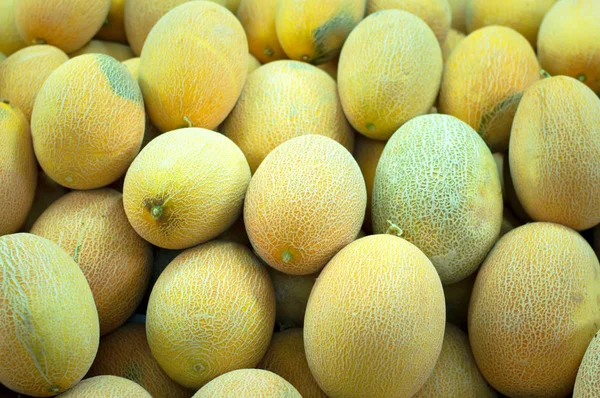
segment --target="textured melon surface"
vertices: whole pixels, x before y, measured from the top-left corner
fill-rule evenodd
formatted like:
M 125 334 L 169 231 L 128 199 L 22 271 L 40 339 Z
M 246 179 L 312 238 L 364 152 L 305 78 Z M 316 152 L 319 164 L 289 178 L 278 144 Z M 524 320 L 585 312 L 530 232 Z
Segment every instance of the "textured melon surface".
M 600 396 L 600 347 L 598 335 L 597 333 L 590 343 L 585 353 L 578 371 L 573 393 L 573 398 L 591 398 Z
M 363 228 L 368 231 L 373 231 L 372 220 L 372 195 L 375 176 L 378 163 L 386 143 L 385 141 L 374 140 L 366 137 L 361 134 L 357 134 L 354 152 L 353 154 L 361 170 L 366 185 L 367 193 L 367 202 L 366 213 Z
M 111 4 L 108 15 L 101 29 L 96 34 L 95 38 L 103 40 L 127 44 L 127 40 L 124 22 L 124 9 L 126 1 L 124 0 L 111 0 Z
M 275 11 L 277 0 L 242 0 L 237 11 L 237 17 L 240 21 L 245 31 L 248 41 L 250 53 L 263 63 L 267 63 L 273 61 L 288 58 L 279 42 L 275 25 Z
M 27 45 L 23 40 L 18 31 L 16 24 L 15 11 L 15 6 L 18 0 L 3 0 L 0 4 L 0 50 L 4 55 L 9 56 L 13 53 L 23 48 Z
M 448 34 L 442 46 L 442 52 L 444 63 L 446 63 L 450 55 L 459 44 L 461 42 L 466 38 L 465 34 L 455 30 L 451 29 Z
M 255 398 L 259 397 L 278 398 L 304 398 L 288 381 L 273 373 L 265 370 L 255 369 L 240 369 L 223 375 L 212 381 L 196 393 L 192 398 L 226 398 L 231 396 L 232 391 L 235 391 L 235 397 L 240 398 Z
M 79 50 L 68 54 L 72 58 L 79 55 L 93 53 L 99 53 L 111 56 L 112 57 L 121 62 L 135 57 L 135 56 L 130 47 L 124 44 L 100 40 L 92 40 Z
M 59 398 L 90 398 L 94 397 L 111 398 L 153 398 L 143 387 L 130 380 L 124 378 L 107 375 L 105 376 L 99 376 L 83 380 L 74 387 L 66 392 L 60 395 Z
M 466 31 L 466 11 L 467 5 L 469 0 L 447 0 L 451 8 L 452 12 L 451 27 L 457 31 L 465 33 Z
M 285 329 L 291 327 L 302 327 L 304 323 L 306 308 L 310 294 L 317 278 L 319 274 L 301 275 L 290 275 L 279 271 L 269 266 L 269 271 L 275 292 L 276 300 L 276 320 L 281 329 Z

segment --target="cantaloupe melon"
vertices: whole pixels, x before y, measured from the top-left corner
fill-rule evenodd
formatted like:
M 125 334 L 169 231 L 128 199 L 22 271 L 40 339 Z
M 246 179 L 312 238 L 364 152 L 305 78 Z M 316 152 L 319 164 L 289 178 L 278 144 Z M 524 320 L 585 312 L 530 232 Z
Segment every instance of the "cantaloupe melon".
M 248 55 L 248 68 L 247 73 L 249 74 L 260 67 L 262 65 L 261 64 L 250 52 Z
M 399 129 L 386 144 L 378 164 L 373 187 L 373 223 L 374 233 L 395 233 L 419 247 L 432 261 L 444 284 L 452 284 L 464 279 L 476 270 L 496 241 L 501 228 L 503 207 L 501 187 L 495 161 L 485 143 L 471 127 L 453 116 L 433 114 L 414 118 Z
M 446 316 L 447 322 L 457 326 L 467 333 L 468 327 L 468 310 L 473 287 L 478 272 L 477 270 L 468 277 L 458 282 L 444 286 L 444 293 L 446 308 Z
M 331 139 L 320 135 L 304 135 L 287 141 L 279 146 L 268 155 L 254 175 L 249 185 L 244 205 L 244 220 L 251 243 L 257 253 L 265 262 L 282 272 L 298 275 L 312 274 L 318 271 L 341 249 L 354 240 L 363 223 L 366 205 L 366 186 L 359 167 L 353 157 L 343 146 Z
M 600 100 L 590 88 L 572 77 L 559 76 L 544 79 L 527 90 L 522 100 L 516 115 L 511 134 L 510 153 L 510 171 L 517 195 L 526 212 L 536 221 L 548 221 L 562 224 L 577 230 L 585 230 L 600 223 Z
M 551 75 L 566 75 L 576 78 L 584 83 L 599 95 L 600 93 L 600 40 L 595 39 L 600 37 L 600 3 L 596 0 L 561 0 L 556 3 L 545 16 L 539 30 L 538 53 L 541 66 Z
M 125 65 L 129 71 L 134 77 L 136 81 L 138 80 L 139 72 L 139 68 L 140 58 L 138 57 L 134 57 L 121 62 Z
M 16 25 L 15 10 L 15 6 L 18 0 L 3 0 L 0 4 L 0 52 L 4 53 L 7 57 L 13 53 L 23 48 L 28 45 L 23 40 L 20 35 Z
M 329 262 L 320 275 L 309 298 L 304 327 L 305 350 L 310 369 L 322 390 L 330 397 L 412 397 L 423 385 L 432 373 L 442 347 L 445 323 L 445 310 L 442 284 L 431 262 L 418 248 L 405 240 L 391 235 L 380 234 L 369 236 L 355 241 L 344 248 Z
M 45 81 L 54 70 L 70 59 L 61 49 L 48 45 L 34 45 L 23 49 L 16 52 L 0 65 L 0 99 L 9 100 L 11 104 L 19 108 L 25 115 L 28 121 L 30 121 L 34 103 L 37 94 Z
M 458 31 L 451 29 L 448 34 L 442 46 L 442 55 L 445 64 L 449 57 L 452 52 L 459 44 L 461 42 L 466 38 L 466 35 Z
M 318 276 L 318 273 L 307 275 L 291 275 L 278 271 L 270 266 L 268 270 L 273 284 L 276 300 L 276 321 L 280 329 L 284 330 L 289 328 L 298 327 L 302 327 L 304 323 L 306 308 L 310 294 Z
M 384 10 L 366 17 L 350 34 L 341 52 L 338 68 L 338 82 L 341 101 L 346 116 L 357 131 L 373 139 L 386 140 L 405 122 L 416 116 L 428 113 L 437 97 L 442 74 L 443 62 L 440 46 L 432 30 L 419 18 L 405 11 L 397 10 Z
M 372 221 L 372 195 L 375 176 L 378 163 L 386 143 L 386 141 L 382 141 L 370 139 L 360 134 L 357 134 L 354 152 L 354 156 L 361 170 L 366 184 L 367 194 L 367 203 L 365 219 L 362 227 L 369 232 L 373 232 Z
M 39 91 L 34 104 L 31 123 L 31 129 L 36 157 L 42 168 L 52 179 L 64 186 L 74 189 L 91 189 L 105 186 L 113 182 L 123 175 L 138 152 L 143 138 L 145 117 L 143 100 L 140 89 L 135 80 L 123 65 L 110 56 L 99 54 L 86 54 L 67 61 L 51 73 Z
M 91 40 L 90 42 L 78 50 L 69 54 L 71 58 L 83 54 L 98 53 L 108 55 L 121 62 L 135 57 L 135 56 L 130 47 L 124 44 L 100 40 Z
M 40 216 L 31 229 L 31 233 L 41 236 L 56 243 L 72 256 L 84 273 L 94 296 L 100 322 L 100 334 L 104 335 L 116 329 L 130 317 L 140 302 L 147 288 L 152 268 L 152 247 L 138 235 L 130 225 L 124 212 L 122 194 L 112 189 L 107 188 L 96 190 L 71 192 L 56 201 Z
M 97 355 L 87 377 L 110 375 L 122 377 L 134 381 L 145 389 L 155 398 L 189 398 L 193 393 L 180 386 L 166 375 L 153 357 L 147 342 L 145 325 L 137 323 L 127 323 L 115 331 L 101 338 Z
M 279 145 L 294 137 L 307 134 L 317 134 L 329 137 L 337 141 L 352 151 L 354 144 L 354 133 L 344 115 L 340 102 L 335 81 L 323 71 L 313 66 L 298 61 L 282 60 L 264 65 L 248 78 L 239 101 L 221 127 L 221 132 L 235 142 L 243 151 L 254 173 L 266 156 Z
M 249 166 L 241 150 L 228 138 L 213 131 L 197 128 L 188 128 L 165 133 L 151 141 L 141 152 L 128 169 L 123 187 L 125 211 L 132 226 L 142 237 L 157 246 L 170 249 L 181 249 L 191 247 L 214 238 L 229 228 L 241 214 L 245 193 L 251 178 Z
M 240 369 L 223 375 L 210 382 L 196 393 L 192 398 L 226 398 L 231 396 L 231 392 L 235 390 L 235 397 L 240 398 L 254 398 L 258 397 L 281 398 L 304 398 L 300 394 L 291 384 L 281 377 L 269 371 L 257 369 Z
M 125 31 L 124 18 L 124 14 L 125 0 L 111 0 L 111 4 L 108 15 L 101 28 L 96 35 L 95 38 L 103 40 L 127 44 L 127 39 Z
M 237 11 L 237 17 L 241 23 L 247 36 L 250 53 L 263 63 L 267 63 L 273 61 L 288 58 L 279 42 L 275 26 L 275 9 L 277 0 L 242 0 Z
M 279 332 L 274 334 L 267 352 L 259 364 L 258 368 L 270 371 L 280 376 L 289 382 L 296 388 L 303 398 L 328 398 L 320 388 L 314 378 L 308 366 L 304 347 L 303 334 L 303 329 L 299 328 L 295 328 Z
M 150 349 L 161 367 L 171 378 L 186 388 L 198 389 L 211 380 L 229 371 L 256 366 L 267 350 L 273 331 L 275 316 L 275 297 L 267 270 L 250 249 L 237 243 L 221 241 L 213 241 L 185 251 L 173 260 L 161 274 L 152 291 L 148 304 L 146 329 Z
M 599 336 L 597 332 L 587 348 L 578 371 L 574 387 L 573 398 L 591 398 L 600 396 L 600 351 Z
M 25 222 L 21 228 L 22 232 L 29 232 L 34 223 L 45 210 L 53 203 L 61 197 L 68 193 L 68 189 L 55 182 L 42 171 L 38 171 L 38 174 L 36 186 L 34 200 Z
M 163 132 L 183 127 L 197 127 L 215 129 L 231 111 L 240 95 L 246 79 L 248 44 L 243 28 L 238 20 L 225 8 L 209 1 L 193 1 L 178 6 L 162 17 L 149 34 L 140 57 L 139 80 L 148 112 L 153 123 Z
M 467 5 L 469 0 L 447 0 L 450 6 L 452 11 L 451 27 L 456 30 L 463 33 L 467 32 L 466 27 L 466 11 Z
M 142 386 L 130 380 L 118 376 L 104 375 L 86 379 L 80 382 L 74 387 L 59 396 L 59 398 L 90 398 L 94 397 L 111 398 L 153 398 Z
M 103 25 L 106 20 L 111 4 L 111 0 L 66 0 L 54 1 L 32 0 L 17 0 L 15 6 L 15 12 L 16 24 L 19 34 L 28 45 L 35 44 L 49 44 L 59 48 L 67 53 L 75 51 L 82 47 L 93 38 Z
M 587 347 L 600 326 L 600 265 L 590 245 L 577 233 L 571 229 L 557 224 L 537 222 L 524 225 L 508 233 L 499 241 L 482 266 L 478 274 L 472 294 L 469 311 L 469 337 L 477 364 L 483 375 L 494 388 L 503 394 L 514 397 L 566 397 L 573 389 L 578 368 Z
M 0 382 L 16 392 L 41 397 L 53 396 L 66 390 L 81 380 L 92 364 L 99 343 L 99 326 L 98 317 L 91 290 L 82 272 L 70 256 L 56 244 L 46 239 L 30 234 L 21 233 L 0 237 L 0 323 L 2 330 L 0 341 Z

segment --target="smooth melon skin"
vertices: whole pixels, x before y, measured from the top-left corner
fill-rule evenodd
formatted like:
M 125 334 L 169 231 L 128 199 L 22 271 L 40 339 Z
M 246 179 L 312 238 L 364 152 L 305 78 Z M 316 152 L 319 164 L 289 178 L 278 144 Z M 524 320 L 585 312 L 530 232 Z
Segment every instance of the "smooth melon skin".
M 469 337 L 477 364 L 483 375 L 497 391 L 511 397 L 566 397 L 573 389 L 578 368 L 587 347 L 600 326 L 600 308 L 597 303 L 600 296 L 600 264 L 590 245 L 574 230 L 557 224 L 535 222 L 516 228 L 504 236 L 496 245 L 482 266 L 475 282 L 469 309 Z
M 346 116 L 357 131 L 372 139 L 387 140 L 403 123 L 416 116 L 426 114 L 430 111 L 438 94 L 442 74 L 443 62 L 440 46 L 432 30 L 419 18 L 409 12 L 398 10 L 384 10 L 366 17 L 350 34 L 341 52 L 338 68 L 338 84 L 341 102 Z
M 101 28 L 98 32 L 95 37 L 97 39 L 127 44 L 127 40 L 124 21 L 124 9 L 126 1 L 124 0 L 111 0 L 111 4 L 108 15 Z
M 24 42 L 19 33 L 16 25 L 15 10 L 15 6 L 18 0 L 3 0 L 0 4 L 0 52 L 8 56 L 28 45 Z
M 600 396 L 600 347 L 598 334 L 596 334 L 587 348 L 578 371 L 573 393 L 573 398 L 592 398 Z
M 11 104 L 21 109 L 28 121 L 30 121 L 35 99 L 44 82 L 53 71 L 61 65 L 70 59 L 61 49 L 48 45 L 34 45 L 18 51 L 12 55 L 4 62 L 0 66 L 0 95 L 3 100 L 9 100 Z
M 0 383 L 19 393 L 41 397 L 53 396 L 70 388 L 81 380 L 90 367 L 98 348 L 99 336 L 99 326 L 98 317 L 91 290 L 81 270 L 69 255 L 56 244 L 46 239 L 28 233 L 19 233 L 0 237 L 0 323 L 2 329 L 0 340 Z
M 103 25 L 108 15 L 112 0 L 57 0 L 53 1 L 33 0 L 17 0 L 15 8 L 16 25 L 20 35 L 27 44 L 49 44 L 59 48 L 66 53 L 76 51 L 90 41 Z
M 366 184 L 367 194 L 367 205 L 365 218 L 363 226 L 364 229 L 370 232 L 373 230 L 372 223 L 372 195 L 375 176 L 378 163 L 386 143 L 386 141 L 374 140 L 367 137 L 361 134 L 357 134 L 354 152 L 353 154 L 361 170 Z
M 248 69 L 247 73 L 249 74 L 257 69 L 261 66 L 261 64 L 253 55 L 249 53 L 248 56 Z
M 241 0 L 239 7 L 236 14 L 244 29 L 248 40 L 249 49 L 250 53 L 263 63 L 265 63 L 288 58 L 280 44 L 277 35 L 275 24 L 275 8 L 278 0 Z
M 268 269 L 273 284 L 276 300 L 276 321 L 280 329 L 284 330 L 293 327 L 302 327 L 304 323 L 306 308 L 311 291 L 318 277 L 318 273 L 307 275 L 291 275 L 278 271 L 270 266 Z
M 459 44 L 466 38 L 465 34 L 455 30 L 451 29 L 448 34 L 442 46 L 442 52 L 444 63 L 446 63 L 450 55 Z
M 103 376 L 99 376 L 83 380 L 74 387 L 66 392 L 59 395 L 59 398 L 93 398 L 97 397 L 108 398 L 153 398 L 145 389 L 136 383 L 125 378 L 108 375 Z
M 545 16 L 540 28 L 538 39 L 538 54 L 541 66 L 551 75 L 567 75 L 578 79 L 600 95 L 600 41 L 594 38 L 600 37 L 600 3 L 595 0 L 561 0 L 556 3 Z
M 291 60 L 281 60 L 264 65 L 248 78 L 239 100 L 231 113 L 222 125 L 220 131 L 238 145 L 245 155 L 253 173 L 269 153 L 281 144 L 295 137 L 310 134 L 317 134 L 329 137 L 342 144 L 350 152 L 354 147 L 354 132 L 345 117 L 340 102 L 335 81 L 323 71 L 314 66 Z
M 600 132 L 600 100 L 591 89 L 575 79 L 563 75 L 544 79 L 533 86 L 525 93 L 515 117 L 511 134 L 510 153 L 510 172 L 518 198 L 526 211 L 534 220 L 559 223 L 577 230 L 585 230 L 600 223 Z
M 451 8 L 452 12 L 451 27 L 459 32 L 466 33 L 466 11 L 467 5 L 469 0 L 447 0 Z
M 395 233 L 419 247 L 431 260 L 439 274 L 443 284 L 452 284 L 464 279 L 476 270 L 496 241 L 501 227 L 503 203 L 500 183 L 495 161 L 485 143 L 474 130 L 465 123 L 452 116 L 437 114 L 432 114 L 414 118 L 399 129 L 386 144 L 377 167 L 373 190 L 373 223 L 374 233 Z
M 135 56 L 130 47 L 124 44 L 100 40 L 92 40 L 79 50 L 78 50 L 69 54 L 71 58 L 84 54 L 97 53 L 108 55 L 121 62 L 135 57 Z
M 352 156 L 343 146 L 331 139 L 320 135 L 304 135 L 287 141 L 279 146 L 268 155 L 254 175 L 249 185 L 244 205 L 244 220 L 249 238 L 256 253 L 269 265 L 282 272 L 295 275 L 305 275 L 317 272 L 341 249 L 355 239 L 363 223 L 367 197 L 365 183 L 358 165 Z
M 70 190 L 62 186 L 54 181 L 43 172 L 38 170 L 38 174 L 34 199 L 26 220 L 21 229 L 22 232 L 29 232 L 34 223 L 49 206 L 61 197 L 68 193 Z
M 143 97 L 135 80 L 123 65 L 110 56 L 99 54 L 85 54 L 65 62 L 52 73 L 37 94 L 32 115 L 31 128 L 35 153 L 41 168 L 54 180 L 65 187 L 81 190 L 99 188 L 110 184 L 123 175 L 137 154 L 143 140 L 145 115 Z
M 138 57 L 134 57 L 121 62 L 125 65 L 129 71 L 134 77 L 136 81 L 138 80 L 139 72 L 139 68 L 140 58 Z
M 140 57 L 139 80 L 148 112 L 154 125 L 164 132 L 184 127 L 216 128 L 232 110 L 242 91 L 246 79 L 247 71 L 248 42 L 242 26 L 235 16 L 225 8 L 209 1 L 193 1 L 178 6 L 162 17 L 149 34 Z
M 236 398 L 255 398 L 259 397 L 278 398 L 304 398 L 287 380 L 269 371 L 258 369 L 240 369 L 225 374 L 215 379 L 199 390 L 192 398 L 229 398 L 234 390 Z
M 445 65 L 439 100 L 439 109 L 441 113 L 452 115 L 466 122 L 481 135 L 493 152 L 508 150 L 511 127 L 517 108 L 525 90 L 540 79 L 540 67 L 532 47 L 523 36 L 510 28 L 499 26 L 491 26 L 482 28 L 471 34 L 460 43 L 450 55 Z
M 28 123 L 23 113 L 18 108 L 0 101 L 0 140 L 2 147 L 0 154 L 0 197 L 4 198 L 3 210 L 0 214 L 0 236 L 17 232 L 25 221 L 31 208 L 35 196 L 38 170 Z

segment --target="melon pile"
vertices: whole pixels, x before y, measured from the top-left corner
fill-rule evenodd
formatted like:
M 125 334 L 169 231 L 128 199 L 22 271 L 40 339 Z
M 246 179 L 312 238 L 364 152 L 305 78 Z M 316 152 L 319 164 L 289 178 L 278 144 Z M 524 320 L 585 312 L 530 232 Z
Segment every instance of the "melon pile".
M 0 0 L 0 397 L 128 398 L 387 398 L 600 397 L 600 0 Z

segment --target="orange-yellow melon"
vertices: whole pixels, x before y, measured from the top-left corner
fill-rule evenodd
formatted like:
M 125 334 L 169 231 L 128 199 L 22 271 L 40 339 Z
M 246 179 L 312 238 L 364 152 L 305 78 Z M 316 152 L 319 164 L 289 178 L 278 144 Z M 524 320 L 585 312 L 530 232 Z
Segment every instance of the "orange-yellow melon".
M 466 33 L 466 13 L 467 5 L 469 0 L 447 0 L 450 6 L 452 11 L 451 27 L 456 30 L 460 32 Z
M 55 182 L 42 171 L 38 171 L 37 183 L 36 184 L 34 200 L 25 222 L 22 228 L 22 232 L 29 232 L 34 223 L 49 206 L 61 197 L 68 193 L 68 189 Z
M 49 44 L 59 48 L 67 53 L 75 51 L 82 47 L 93 38 L 103 25 L 108 15 L 112 0 L 66 0 L 54 1 L 32 0 L 17 0 L 15 6 L 15 15 L 18 32 L 27 44 Z
M 32 141 L 29 126 L 24 115 L 18 108 L 0 101 L 0 141 L 2 149 L 0 151 L 0 197 L 4 198 L 3 210 L 0 214 L 0 236 L 17 232 L 25 221 L 31 208 L 35 195 L 38 169 L 32 145 Z
M 288 381 L 269 371 L 258 369 L 241 369 L 230 372 L 219 377 L 209 383 L 196 393 L 192 398 L 229 398 L 233 390 L 236 398 L 254 398 L 258 397 L 279 398 L 304 398 Z
M 135 56 L 130 47 L 124 44 L 100 40 L 92 40 L 79 50 L 78 50 L 69 54 L 71 58 L 84 54 L 97 53 L 108 55 L 121 62 L 135 57 Z
M 574 78 L 563 76 L 543 79 L 526 91 L 515 117 L 511 134 L 510 151 L 510 171 L 517 195 L 526 212 L 536 221 L 546 221 L 559 223 L 577 230 L 583 230 L 596 226 L 600 220 L 600 100 L 591 89 Z
M 34 103 L 36 97 L 43 84 L 51 73 L 61 65 L 70 59 L 61 49 L 48 45 L 34 45 L 23 49 L 16 52 L 5 61 L 0 64 L 0 99 L 9 100 L 11 104 L 19 108 L 25 115 L 28 121 L 30 121 Z
M 171 262 L 159 277 L 151 293 L 148 305 L 146 323 L 148 343 L 154 357 L 167 375 L 184 387 L 196 390 L 220 375 L 238 369 L 255 367 L 266 352 L 273 332 L 275 317 L 275 297 L 268 273 L 264 266 L 249 248 L 236 243 L 216 240 L 184 251 Z
M 384 10 L 366 17 L 350 34 L 341 52 L 338 68 L 338 82 L 341 101 L 346 116 L 356 130 L 372 139 L 387 140 L 400 126 L 413 117 L 428 113 L 436 100 L 441 81 L 443 64 L 441 48 L 433 32 L 423 20 L 408 12 L 400 10 Z
M 445 323 L 445 311 L 443 290 L 438 274 L 429 259 L 415 246 L 403 239 L 390 235 L 381 234 L 370 236 L 354 241 L 339 252 L 322 271 L 313 289 L 307 306 L 304 329 L 305 350 L 309 367 L 321 389 L 330 397 L 412 397 L 424 384 L 432 373 L 442 347 Z
M 86 379 L 80 382 L 74 387 L 64 393 L 59 395 L 59 398 L 91 398 L 95 397 L 110 398 L 153 398 L 145 389 L 138 384 L 125 378 L 108 375 Z
M 285 53 L 278 40 L 275 24 L 275 8 L 278 0 L 241 0 L 237 13 L 237 17 L 241 23 L 247 36 L 250 53 L 256 57 L 260 62 L 264 63 L 287 58 Z
M 251 54 L 249 52 L 247 61 L 248 65 L 248 68 L 247 73 L 249 74 L 257 69 L 261 66 L 260 62 Z
M 598 334 L 596 334 L 587 348 L 578 371 L 574 387 L 573 398 L 592 398 L 600 396 L 600 347 Z
M 53 396 L 70 388 L 81 380 L 90 367 L 98 348 L 99 334 L 98 317 L 91 290 L 81 270 L 69 255 L 56 244 L 48 240 L 31 234 L 21 233 L 0 237 L 0 323 L 2 331 L 0 342 L 0 383 L 19 393 L 41 397 Z
M 182 249 L 194 246 L 212 239 L 227 230 L 241 215 L 245 193 L 251 178 L 249 166 L 242 152 L 231 140 L 219 133 L 199 128 L 188 128 L 165 133 L 152 140 L 140 153 L 128 169 L 123 186 L 125 212 L 134 229 L 145 239 L 157 246 L 169 249 Z
M 276 300 L 276 321 L 281 330 L 294 327 L 302 327 L 304 323 L 306 308 L 310 294 L 318 276 L 318 273 L 306 275 L 291 275 L 278 271 L 270 266 L 268 270 L 273 284 Z
M 274 334 L 267 352 L 259 364 L 258 368 L 267 370 L 280 376 L 292 384 L 297 390 L 303 398 L 328 398 L 320 388 L 314 378 L 308 366 L 305 351 L 303 337 L 303 329 L 299 328 L 295 328 L 282 331 Z
M 600 36 L 600 3 L 596 0 L 561 0 L 556 3 L 545 16 L 540 28 L 538 38 L 538 54 L 541 66 L 551 75 L 564 75 L 576 78 L 583 82 L 595 92 L 600 95 L 600 40 L 596 39 Z
M 28 44 L 23 41 L 16 26 L 15 7 L 17 0 L 4 0 L 0 2 L 0 52 L 4 53 L 7 57 L 13 53 L 23 48 Z
M 373 233 L 395 233 L 419 247 L 431 260 L 439 274 L 443 284 L 452 284 L 464 279 L 476 270 L 496 241 L 501 227 L 503 210 L 502 193 L 498 174 L 493 156 L 483 140 L 470 126 L 454 117 L 439 114 L 416 117 L 402 126 L 386 144 L 377 167 L 373 189 Z
M 478 271 L 476 271 L 468 277 L 460 281 L 453 284 L 446 285 L 443 287 L 446 307 L 446 321 L 460 328 L 466 332 L 468 323 L 468 310 L 473 287 Z
M 334 139 L 352 152 L 354 144 L 354 133 L 344 115 L 340 102 L 335 81 L 323 71 L 312 65 L 290 60 L 281 60 L 264 65 L 249 76 L 239 100 L 231 113 L 222 125 L 220 131 L 238 145 L 247 158 L 253 173 L 269 153 L 281 144 L 295 137 L 308 134 L 318 134 Z
M 355 239 L 363 223 L 366 206 L 366 186 L 359 167 L 353 157 L 343 146 L 331 139 L 320 135 L 304 135 L 287 141 L 279 146 L 267 156 L 252 178 L 247 191 L 244 206 L 244 220 L 250 240 L 257 254 L 272 267 L 289 274 L 304 275 L 317 272 L 341 249 Z
M 127 44 L 124 20 L 124 9 L 126 1 L 124 0 L 111 0 L 111 4 L 108 15 L 101 28 L 98 32 L 95 37 L 97 39 Z
M 372 197 L 373 187 L 377 166 L 386 143 L 385 141 L 374 140 L 360 134 L 357 134 L 354 152 L 354 156 L 361 170 L 366 184 L 367 194 L 367 202 L 366 213 L 363 228 L 366 230 L 371 232 L 373 230 L 371 212 L 372 214 Z
M 87 377 L 110 375 L 122 377 L 134 381 L 145 389 L 155 398 L 190 398 L 193 393 L 180 386 L 166 375 L 153 357 L 147 342 L 145 324 L 127 323 L 115 331 L 101 338 L 97 355 Z
M 123 65 L 111 57 L 103 54 L 86 54 L 70 60 L 60 66 L 49 76 L 37 95 L 32 115 L 31 128 L 35 153 L 40 166 L 52 179 L 64 186 L 74 189 L 90 189 L 103 187 L 115 181 L 123 175 L 137 154 L 143 138 L 145 116 L 143 99 L 138 84 Z
M 458 31 L 451 29 L 448 34 L 441 48 L 442 50 L 442 54 L 444 63 L 446 63 L 450 55 L 454 50 L 466 37 L 466 35 Z
M 493 152 L 508 150 L 511 127 L 517 108 L 525 90 L 540 78 L 540 69 L 534 50 L 524 37 L 510 28 L 499 26 L 490 26 L 478 30 L 467 37 L 452 51 L 445 65 L 439 100 L 439 109 L 441 113 L 452 115 L 466 122 L 480 134 Z
M 216 128 L 232 110 L 241 93 L 246 79 L 247 69 L 248 43 L 242 26 L 235 16 L 225 8 L 209 1 L 192 1 L 176 7 L 160 19 L 149 34 L 140 57 L 139 80 L 150 119 L 162 132 L 184 127 L 198 127 L 210 129 Z
M 136 81 L 138 80 L 139 72 L 139 68 L 140 58 L 138 57 L 134 57 L 121 62 L 125 65 L 129 71 L 134 77 Z
M 469 309 L 469 337 L 477 364 L 483 375 L 494 388 L 505 395 L 513 397 L 566 397 L 573 389 L 577 371 L 585 351 L 600 326 L 600 308 L 597 303 L 600 296 L 600 264 L 590 245 L 574 230 L 557 224 L 536 222 L 524 225 L 511 231 L 498 242 L 482 266 L 475 282 Z
M 92 291 L 97 308 L 100 324 L 100 334 L 104 335 L 118 328 L 132 315 L 142 299 L 149 281 L 152 268 L 152 247 L 138 235 L 130 225 L 124 212 L 122 194 L 110 188 L 96 190 L 71 192 L 56 201 L 40 216 L 31 229 L 31 233 L 41 236 L 56 243 L 72 256 L 84 273 Z

